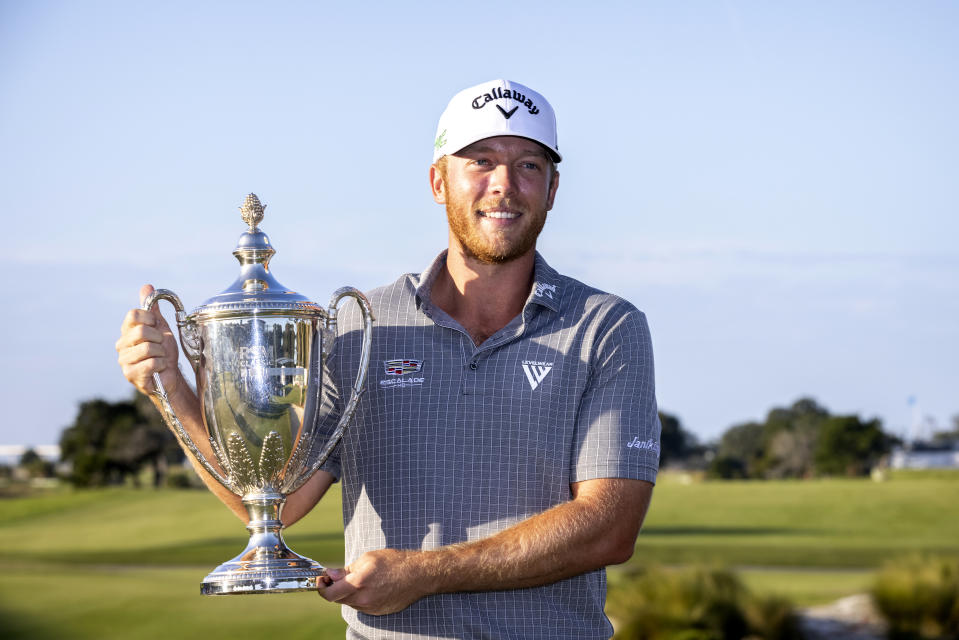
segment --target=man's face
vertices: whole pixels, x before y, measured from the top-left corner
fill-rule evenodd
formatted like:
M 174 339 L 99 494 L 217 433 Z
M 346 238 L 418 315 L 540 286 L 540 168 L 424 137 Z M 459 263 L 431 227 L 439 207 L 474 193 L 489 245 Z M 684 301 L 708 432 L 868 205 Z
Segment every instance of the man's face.
M 552 208 L 559 177 L 541 145 L 526 139 L 508 135 L 480 140 L 453 155 L 446 156 L 445 167 L 434 165 L 431 169 L 431 180 L 435 202 L 446 205 L 451 245 L 458 244 L 467 255 L 487 264 L 509 262 L 534 250 L 536 240 L 545 223 L 547 212 Z

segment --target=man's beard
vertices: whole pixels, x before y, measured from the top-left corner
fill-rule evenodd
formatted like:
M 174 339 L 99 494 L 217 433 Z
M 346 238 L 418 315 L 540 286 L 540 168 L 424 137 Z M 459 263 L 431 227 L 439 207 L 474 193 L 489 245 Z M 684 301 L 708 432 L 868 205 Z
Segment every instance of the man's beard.
M 452 234 L 456 237 L 467 256 L 486 264 L 499 264 L 509 262 L 523 256 L 535 247 L 536 241 L 545 224 L 547 212 L 543 211 L 538 214 L 524 207 L 521 218 L 531 218 L 529 225 L 520 236 L 508 242 L 492 242 L 478 229 L 478 225 L 471 224 L 475 215 L 474 210 L 462 205 L 466 211 L 465 215 L 456 213 L 457 203 L 447 201 L 446 208 L 448 221 Z M 494 204 L 481 204 L 480 208 L 487 210 L 510 209 L 509 199 L 504 199 Z

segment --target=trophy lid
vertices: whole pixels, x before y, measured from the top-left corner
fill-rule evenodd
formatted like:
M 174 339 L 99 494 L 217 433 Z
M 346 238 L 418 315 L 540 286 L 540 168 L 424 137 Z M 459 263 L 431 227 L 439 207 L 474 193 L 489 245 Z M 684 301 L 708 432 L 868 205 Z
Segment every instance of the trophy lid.
M 241 235 L 233 254 L 241 265 L 240 275 L 226 290 L 210 298 L 194 310 L 191 316 L 201 319 L 229 316 L 233 317 L 248 315 L 275 314 L 314 315 L 318 312 L 323 313 L 323 309 L 304 296 L 289 289 L 275 279 L 269 269 L 269 262 L 275 252 L 267 235 L 257 227 L 264 217 L 265 208 L 254 193 L 249 193 L 240 209 L 242 218 L 248 224 L 248 230 Z

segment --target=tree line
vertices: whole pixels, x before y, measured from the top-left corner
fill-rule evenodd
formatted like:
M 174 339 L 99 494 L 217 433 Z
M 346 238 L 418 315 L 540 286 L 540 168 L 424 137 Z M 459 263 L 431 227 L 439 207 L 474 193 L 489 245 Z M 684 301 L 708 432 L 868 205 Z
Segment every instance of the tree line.
M 883 431 L 881 422 L 876 418 L 866 420 L 857 415 L 834 415 L 811 398 L 801 398 L 789 406 L 772 408 L 762 422 L 750 421 L 729 427 L 716 442 L 703 444 L 672 414 L 661 412 L 661 466 L 704 470 L 708 477 L 731 479 L 761 478 L 766 479 L 867 475 L 901 440 Z M 151 470 L 153 486 L 165 486 L 170 466 L 183 464 L 186 458 L 149 398 L 136 392 L 130 399 L 117 402 L 97 398 L 81 403 L 73 423 L 63 431 L 60 439 L 61 459 L 69 469 L 63 477 L 76 486 L 89 487 L 122 484 L 130 480 L 138 486 L 145 469 Z M 31 475 L 53 475 L 52 466 L 29 450 L 19 466 L 29 468 Z M 936 434 L 933 440 L 959 440 L 959 419 L 957 415 L 955 430 Z
M 150 399 L 136 391 L 133 397 L 127 401 L 111 402 L 97 398 L 81 403 L 75 421 L 62 432 L 60 440 L 61 460 L 69 465 L 70 469 L 65 478 L 75 486 L 88 487 L 123 484 L 130 478 L 136 487 L 140 485 L 141 472 L 148 467 L 152 472 L 152 485 L 158 487 L 165 485 L 170 464 L 183 464 L 185 458 L 175 438 Z
M 685 430 L 676 417 L 665 413 L 660 414 L 663 429 L 661 465 L 677 464 L 705 469 L 709 477 L 731 479 L 759 478 L 768 479 L 867 475 L 901 440 L 883 431 L 880 419 L 864 419 L 857 415 L 834 415 L 811 398 L 801 398 L 790 406 L 772 408 L 762 422 L 751 421 L 737 424 L 727 429 L 716 443 L 700 446 L 694 435 Z

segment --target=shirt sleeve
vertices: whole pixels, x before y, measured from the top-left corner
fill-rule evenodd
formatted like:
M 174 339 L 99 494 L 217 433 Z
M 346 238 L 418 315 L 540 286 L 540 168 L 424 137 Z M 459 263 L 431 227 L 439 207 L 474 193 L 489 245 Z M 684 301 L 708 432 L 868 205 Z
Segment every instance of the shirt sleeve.
M 654 371 L 651 338 L 645 314 L 622 301 L 601 322 L 590 348 L 590 379 L 580 402 L 574 433 L 570 475 L 573 482 L 599 478 L 629 478 L 655 482 L 658 469 L 660 448 L 660 427 L 655 396 Z

